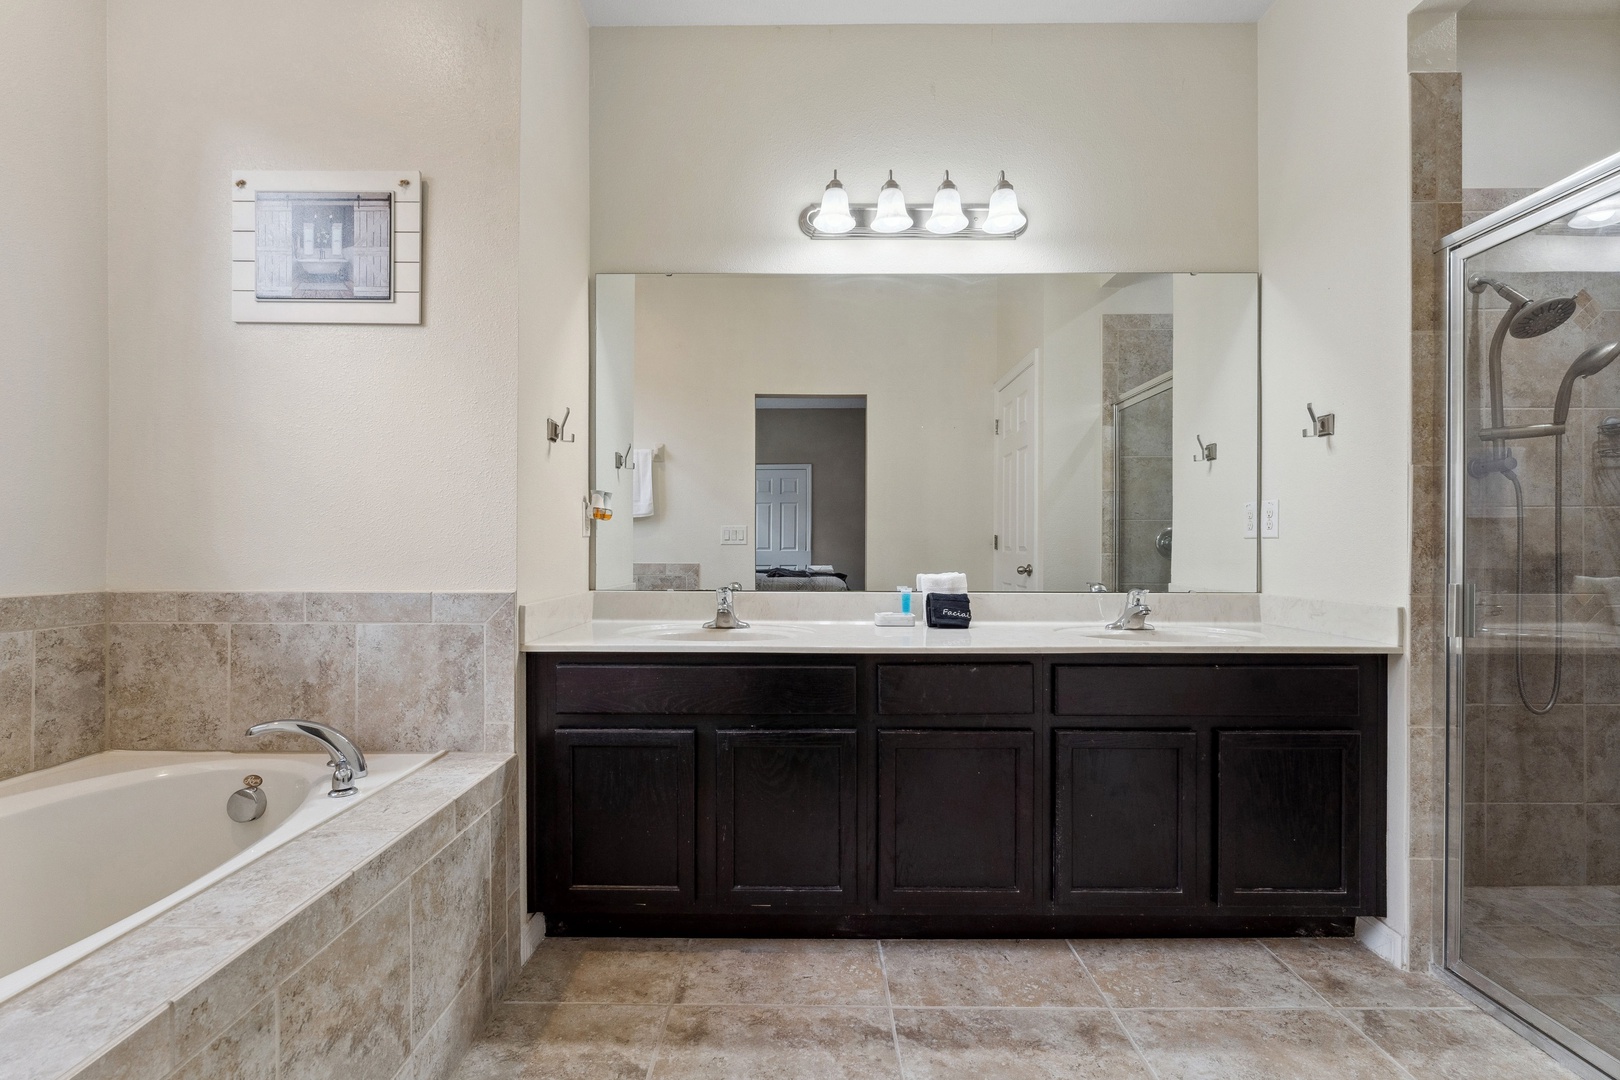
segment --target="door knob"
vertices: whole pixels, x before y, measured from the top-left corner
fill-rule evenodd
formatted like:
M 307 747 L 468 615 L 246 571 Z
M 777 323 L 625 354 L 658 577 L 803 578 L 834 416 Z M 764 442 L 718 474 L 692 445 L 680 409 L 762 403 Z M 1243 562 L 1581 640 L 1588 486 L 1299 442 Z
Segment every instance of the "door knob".
M 1021 575 L 1028 576 L 1032 576 L 1033 572 L 1032 564 L 1027 564 L 1016 568 L 1016 572 Z

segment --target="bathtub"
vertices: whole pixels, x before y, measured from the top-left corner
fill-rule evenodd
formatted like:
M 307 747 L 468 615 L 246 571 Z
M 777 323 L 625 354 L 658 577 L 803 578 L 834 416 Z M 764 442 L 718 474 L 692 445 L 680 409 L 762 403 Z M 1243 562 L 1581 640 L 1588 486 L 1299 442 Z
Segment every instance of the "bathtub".
M 331 773 L 325 754 L 259 754 L 111 751 L 0 782 L 0 968 L 0 1002 L 11 997 L 309 829 L 364 800 L 369 795 L 432 761 L 438 754 L 368 754 L 369 776 L 356 781 L 360 794 L 341 799 L 328 798 Z M 226 814 L 226 800 L 249 773 L 261 776 L 268 806 L 259 820 L 239 825 Z

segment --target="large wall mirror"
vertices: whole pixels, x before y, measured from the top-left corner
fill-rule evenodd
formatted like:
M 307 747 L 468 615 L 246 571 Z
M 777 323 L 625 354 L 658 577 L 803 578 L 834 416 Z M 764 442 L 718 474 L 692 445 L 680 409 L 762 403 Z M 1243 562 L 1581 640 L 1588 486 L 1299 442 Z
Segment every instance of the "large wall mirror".
M 781 591 L 889 591 L 925 572 L 964 571 L 973 591 L 1255 591 L 1258 583 L 1258 540 L 1248 533 L 1258 479 L 1258 281 L 1253 274 L 1168 274 L 943 276 L 599 275 L 594 300 L 592 487 L 606 494 L 613 517 L 595 523 L 593 583 L 602 590 L 697 590 L 740 581 L 746 588 Z

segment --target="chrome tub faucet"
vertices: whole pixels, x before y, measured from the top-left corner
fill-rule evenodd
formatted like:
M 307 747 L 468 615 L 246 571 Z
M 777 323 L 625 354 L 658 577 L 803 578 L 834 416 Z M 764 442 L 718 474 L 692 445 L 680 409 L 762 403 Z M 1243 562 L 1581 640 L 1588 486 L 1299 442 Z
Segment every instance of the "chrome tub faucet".
M 717 590 L 717 607 L 714 619 L 702 625 L 707 629 L 735 629 L 746 628 L 749 624 L 737 617 L 734 607 L 735 591 L 742 589 L 741 582 L 734 582 Z
M 359 790 L 352 781 L 367 776 L 366 760 L 362 752 L 347 736 L 333 728 L 318 722 L 295 719 L 285 719 L 256 724 L 248 729 L 247 734 L 253 736 L 282 732 L 301 734 L 318 741 L 325 747 L 331 758 L 329 762 L 333 769 L 330 797 L 339 798 L 354 795 Z
M 1137 631 L 1154 629 L 1146 621 L 1152 610 L 1146 601 L 1148 592 L 1141 589 L 1133 589 L 1128 594 L 1124 609 L 1116 619 L 1107 625 L 1107 629 Z

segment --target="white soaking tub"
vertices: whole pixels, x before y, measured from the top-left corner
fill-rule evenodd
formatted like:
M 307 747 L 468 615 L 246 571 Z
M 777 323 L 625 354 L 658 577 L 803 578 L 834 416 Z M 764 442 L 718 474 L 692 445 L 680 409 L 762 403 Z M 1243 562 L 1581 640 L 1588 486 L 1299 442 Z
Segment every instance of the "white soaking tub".
M 0 782 L 0 1002 L 16 994 L 309 829 L 431 761 L 437 754 L 368 754 L 369 776 L 355 781 L 360 793 L 342 799 L 329 798 L 331 772 L 324 754 L 248 754 L 147 751 L 111 751 Z M 262 777 L 268 806 L 261 819 L 243 824 L 230 819 L 225 802 L 249 773 Z

